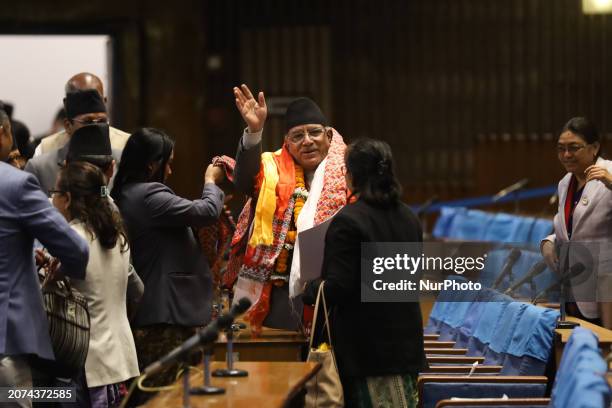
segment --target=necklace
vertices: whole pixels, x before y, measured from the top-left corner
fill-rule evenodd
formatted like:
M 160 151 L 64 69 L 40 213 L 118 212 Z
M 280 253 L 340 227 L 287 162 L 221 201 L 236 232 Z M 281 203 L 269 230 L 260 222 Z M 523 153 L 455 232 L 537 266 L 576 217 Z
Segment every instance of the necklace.
M 299 216 L 308 197 L 308 192 L 306 188 L 303 169 L 299 165 L 295 164 L 295 188 L 292 196 L 295 201 L 293 212 L 291 225 L 287 233 L 285 241 L 276 262 L 275 272 L 280 275 L 286 275 L 288 271 L 288 263 L 290 255 L 293 250 L 297 235 L 297 229 L 296 224 Z M 286 280 L 286 276 L 283 278 L 273 279 L 273 283 L 277 286 L 282 286 Z

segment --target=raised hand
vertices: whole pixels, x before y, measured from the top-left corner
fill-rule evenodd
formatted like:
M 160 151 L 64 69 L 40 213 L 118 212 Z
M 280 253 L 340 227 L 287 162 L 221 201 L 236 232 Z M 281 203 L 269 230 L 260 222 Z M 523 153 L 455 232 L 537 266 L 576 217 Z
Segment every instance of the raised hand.
M 267 116 L 267 108 L 263 92 L 259 92 L 257 101 L 246 85 L 242 84 L 240 88 L 236 87 L 233 88 L 236 105 L 240 113 L 247 124 L 249 133 L 255 133 L 262 130 Z
M 612 176 L 605 167 L 595 165 L 591 165 L 585 170 L 586 180 L 587 182 L 593 180 L 598 180 L 604 183 L 608 188 L 612 188 Z

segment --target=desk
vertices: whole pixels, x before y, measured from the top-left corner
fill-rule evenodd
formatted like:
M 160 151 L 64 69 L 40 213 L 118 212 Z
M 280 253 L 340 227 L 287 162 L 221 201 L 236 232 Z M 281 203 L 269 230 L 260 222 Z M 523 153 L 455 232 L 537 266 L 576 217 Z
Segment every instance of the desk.
M 301 355 L 303 347 L 307 346 L 307 341 L 305 337 L 298 332 L 267 328 L 263 328 L 260 338 L 252 338 L 250 329 L 248 328 L 235 334 L 234 339 L 234 352 L 238 354 L 238 361 L 302 361 Z M 223 334 L 214 345 L 214 359 L 217 361 L 225 361 L 226 357 L 226 339 Z
M 596 334 L 599 340 L 599 345 L 602 351 L 604 358 L 608 353 L 612 344 L 612 331 L 610 330 L 593 324 L 575 317 L 567 316 L 566 320 L 580 324 L 581 327 L 591 330 Z M 555 357 L 558 368 L 560 361 L 564 346 L 567 342 L 572 331 L 572 329 L 555 329 Z
M 190 396 L 190 406 L 194 408 L 222 408 L 283 407 L 288 405 L 292 399 L 299 395 L 306 382 L 316 374 L 320 368 L 319 363 L 301 362 L 238 362 L 235 366 L 239 369 L 246 369 L 249 373 L 248 377 L 234 378 L 220 378 L 212 377 L 212 385 L 226 388 L 226 393 L 221 395 L 201 396 Z M 177 389 L 170 391 L 162 392 L 147 403 L 145 407 L 157 408 L 182 407 L 182 378 L 176 382 Z M 203 382 L 202 373 L 191 371 L 190 386 L 201 386 Z M 219 362 L 212 362 L 211 369 L 224 368 L 226 364 Z

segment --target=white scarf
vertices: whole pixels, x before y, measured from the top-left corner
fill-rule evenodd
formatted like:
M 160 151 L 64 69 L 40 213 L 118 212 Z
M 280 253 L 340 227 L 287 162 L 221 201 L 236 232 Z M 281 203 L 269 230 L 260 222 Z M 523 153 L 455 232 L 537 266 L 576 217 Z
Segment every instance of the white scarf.
M 313 227 L 317 206 L 324 184 L 324 177 L 327 157 L 318 166 L 314 174 L 310 187 L 308 197 L 295 223 L 297 231 L 296 240 L 294 244 L 293 255 L 290 271 L 289 286 L 289 297 L 293 298 L 303 293 L 306 282 L 301 281 L 300 262 L 299 239 L 299 233 Z

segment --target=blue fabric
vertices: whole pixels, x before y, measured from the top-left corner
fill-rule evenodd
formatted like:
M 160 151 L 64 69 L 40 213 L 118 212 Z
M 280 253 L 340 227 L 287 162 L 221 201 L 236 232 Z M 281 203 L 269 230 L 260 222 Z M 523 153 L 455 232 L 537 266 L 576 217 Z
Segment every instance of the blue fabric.
M 483 287 L 491 288 L 503 266 L 510 251 L 507 249 L 495 249 L 487 253 L 486 259 L 484 263 L 484 267 L 480 273 L 479 277 L 479 281 Z
M 545 374 L 547 363 L 529 356 L 518 357 L 510 354 L 505 354 L 502 364 L 502 368 L 499 375 L 522 376 L 540 376 Z
M 544 362 L 548 361 L 553 345 L 553 338 L 557 320 L 559 316 L 559 311 L 535 306 L 528 304 L 520 319 L 514 332 L 507 350 L 507 353 L 518 357 L 529 356 Z
M 482 355 L 485 346 L 489 344 L 493 332 L 502 314 L 508 305 L 508 302 L 490 302 L 483 304 L 485 305 L 478 326 L 475 328 L 473 336 L 468 340 L 468 355 Z
M 541 240 L 552 233 L 553 228 L 553 224 L 552 220 L 544 219 L 537 219 L 534 224 L 530 234 L 529 241 L 534 244 L 539 244 Z
M 460 327 L 458 327 L 455 339 L 456 343 L 455 348 L 466 348 L 468 344 L 469 340 L 472 336 L 475 329 L 478 325 L 481 318 L 487 302 L 491 301 L 497 292 L 493 290 L 485 288 L 480 293 L 471 305 L 466 313 L 463 323 Z
M 512 269 L 512 281 L 507 284 L 504 288 L 506 288 L 519 280 L 525 276 L 537 262 L 541 261 L 543 258 L 540 252 L 536 252 L 522 249 L 520 257 L 514 265 Z M 513 292 L 513 296 L 525 297 L 530 299 L 537 294 L 537 287 L 535 279 L 533 281 L 533 290 L 531 284 L 527 283 L 524 284 Z
M 514 234 L 509 242 L 526 243 L 530 242 L 530 235 L 534 224 L 536 219 L 532 217 L 518 217 L 517 215 L 518 220 L 516 228 L 513 232 Z
M 458 212 L 455 216 L 449 228 L 449 237 L 451 238 L 465 240 L 483 240 L 487 228 L 489 223 L 492 219 L 494 215 L 478 210 L 468 210 L 466 211 Z
M 510 214 L 502 213 L 496 213 L 493 217 L 486 230 L 483 239 L 487 241 L 506 242 L 508 243 L 513 242 L 523 242 L 521 241 L 517 241 L 518 234 L 517 233 L 522 221 L 522 217 L 515 216 Z
M 432 231 L 432 235 L 437 238 L 445 238 L 449 236 L 449 230 L 454 218 L 458 212 L 467 211 L 465 208 L 459 207 L 440 207 L 440 214 Z
M 565 346 L 552 391 L 550 407 L 557 408 L 573 407 L 580 408 L 596 408 L 609 406 L 611 392 L 605 376 L 608 366 L 599 353 L 597 337 L 589 330 L 580 327 L 576 327 Z
M 484 355 L 485 357 L 485 364 L 492 364 L 497 365 L 503 362 L 504 355 L 507 351 L 514 332 L 524 312 L 527 308 L 527 304 L 520 302 L 511 302 L 504 310 L 499 319 L 493 331 L 487 350 Z
M 453 397 L 464 398 L 500 398 L 504 393 L 511 398 L 539 398 L 544 396 L 546 384 L 520 383 L 473 383 L 459 382 L 455 383 L 441 382 L 426 382 L 423 386 L 423 398 L 422 400 L 423 408 L 434 408 L 437 402 L 444 399 L 449 399 Z

